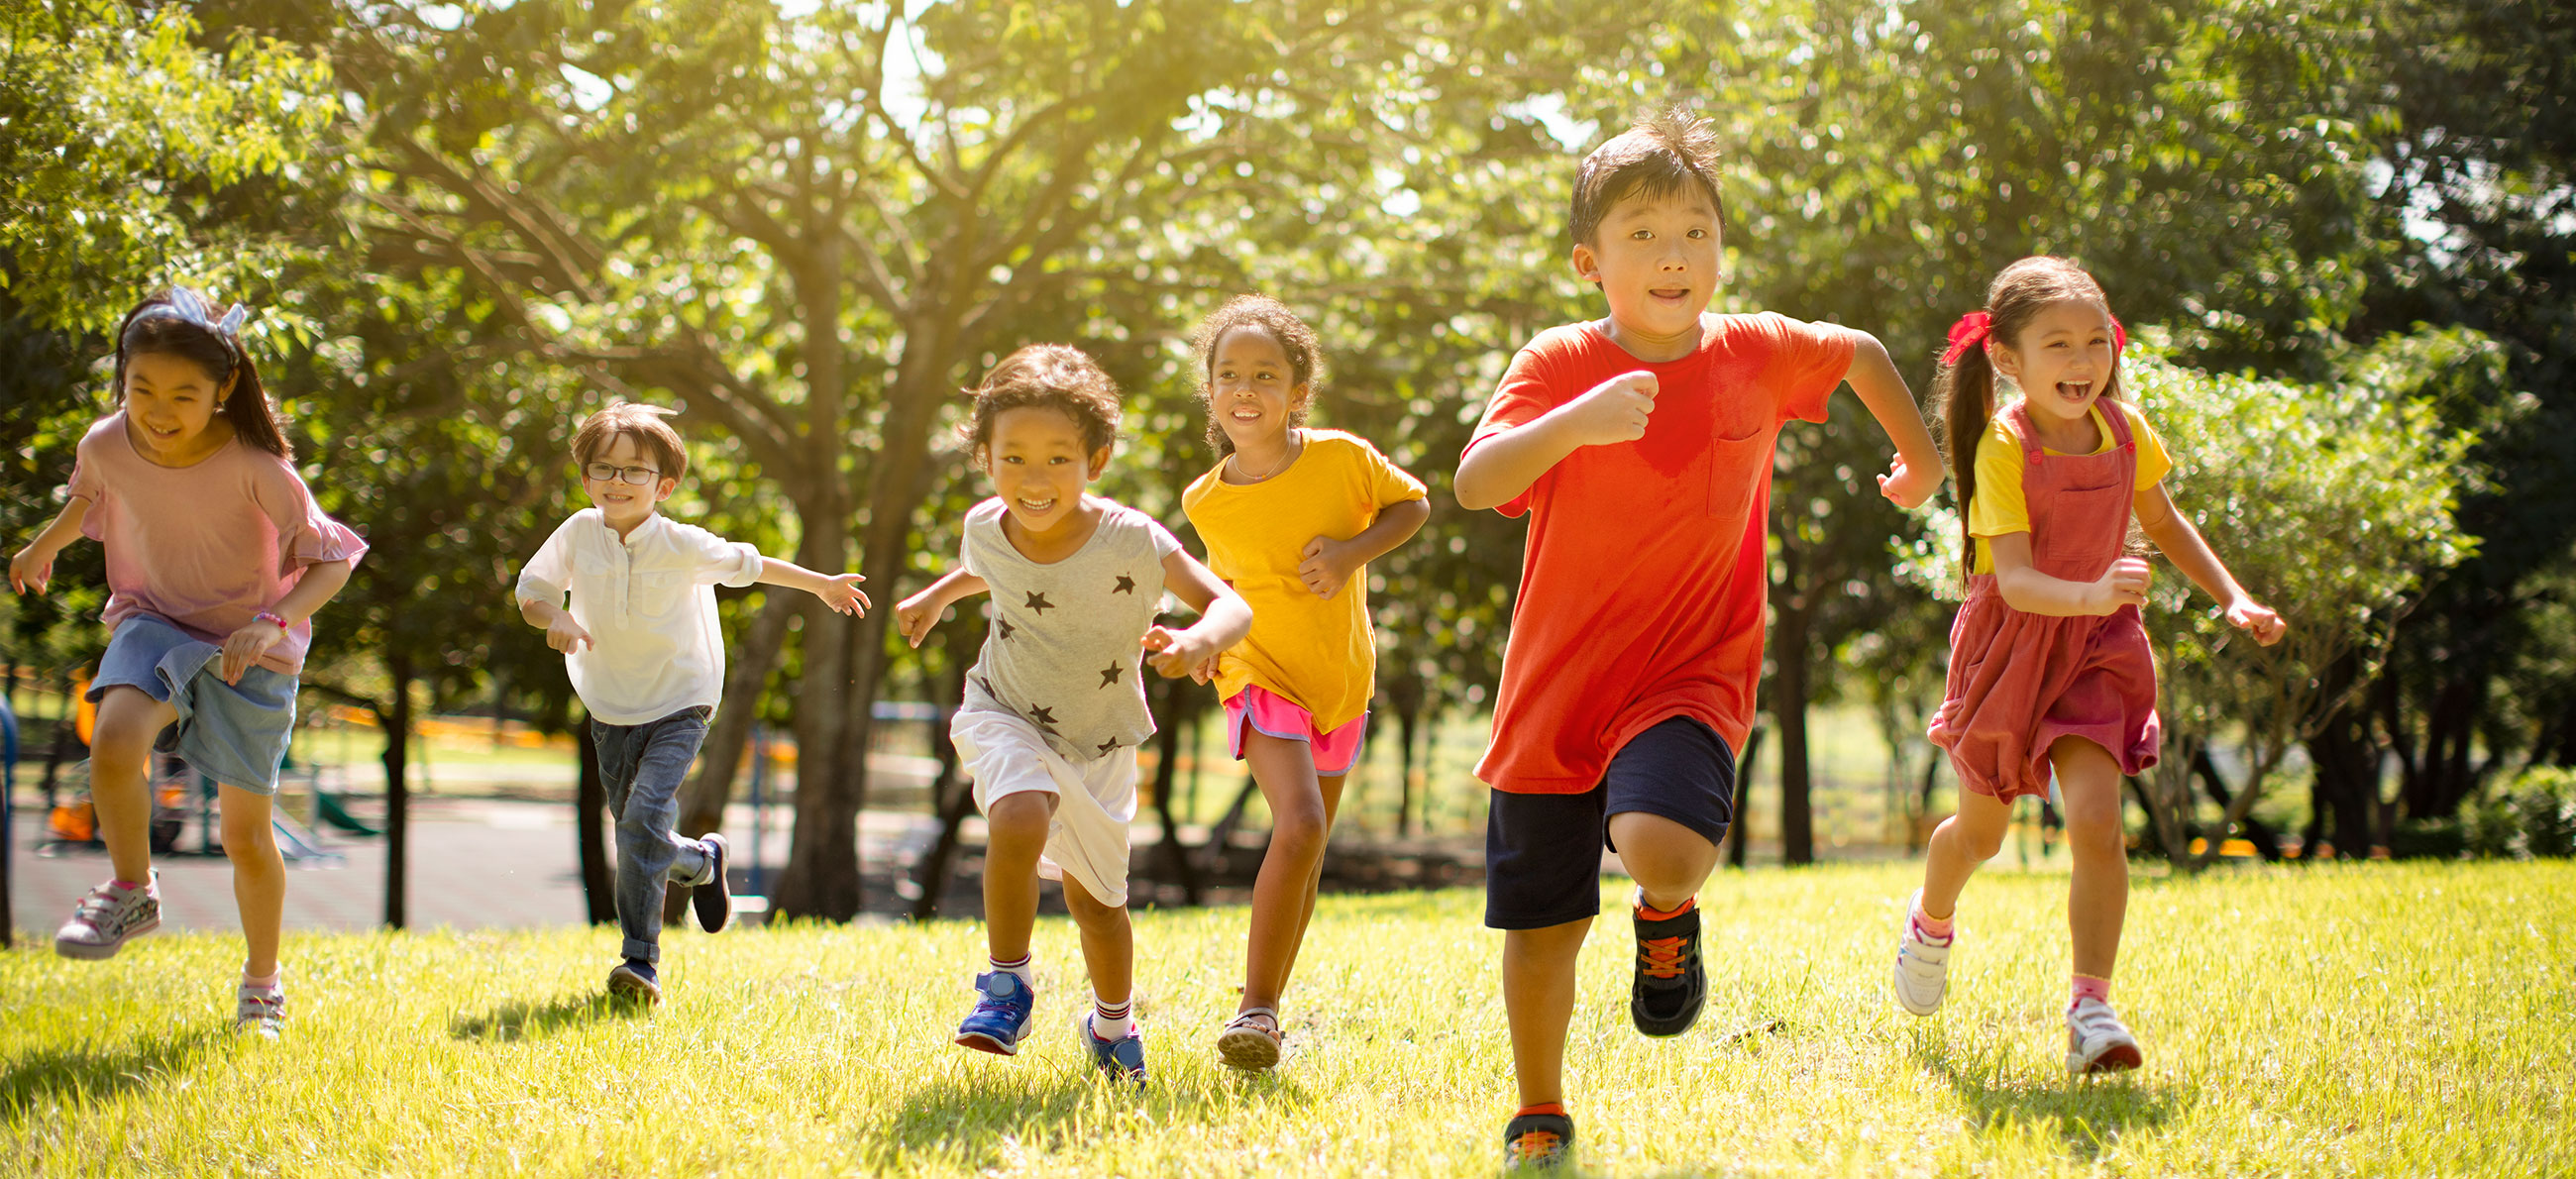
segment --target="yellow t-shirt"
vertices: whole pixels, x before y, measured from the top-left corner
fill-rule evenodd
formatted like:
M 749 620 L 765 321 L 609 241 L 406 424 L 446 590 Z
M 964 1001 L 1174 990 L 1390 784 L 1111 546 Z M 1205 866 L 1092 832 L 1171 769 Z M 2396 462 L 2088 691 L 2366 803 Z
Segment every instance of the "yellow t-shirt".
M 1347 541 L 1374 523 L 1381 508 L 1426 497 L 1424 484 L 1395 466 L 1367 441 L 1342 431 L 1308 429 L 1302 450 L 1284 471 L 1258 484 L 1236 485 L 1223 482 L 1224 462 L 1188 486 L 1181 503 L 1207 549 L 1208 567 L 1237 591 L 1252 609 L 1255 619 L 1248 638 L 1220 658 L 1216 682 L 1220 699 L 1229 699 L 1254 683 L 1305 707 L 1326 732 L 1362 717 L 1373 694 L 1374 642 L 1367 606 L 1367 570 L 1359 569 L 1331 599 L 1318 598 L 1296 573 L 1306 544 L 1318 536 Z
M 1969 507 L 1969 533 L 1976 538 L 1972 574 L 1989 574 L 1994 570 L 1987 538 L 2032 530 L 2022 480 L 2025 459 L 2018 436 L 2003 414 L 1998 413 L 1978 441 L 1975 458 L 1976 489 Z M 2101 441 L 2092 454 L 2106 453 L 2115 447 L 2115 437 L 2102 415 L 2103 405 L 2116 405 L 2126 417 L 2136 446 L 2135 491 L 2143 491 L 2156 485 L 2172 470 L 2172 461 L 2160 437 L 2136 407 L 2125 402 L 2097 399 L 2089 413 Z M 2042 447 L 2044 456 L 2064 453 Z

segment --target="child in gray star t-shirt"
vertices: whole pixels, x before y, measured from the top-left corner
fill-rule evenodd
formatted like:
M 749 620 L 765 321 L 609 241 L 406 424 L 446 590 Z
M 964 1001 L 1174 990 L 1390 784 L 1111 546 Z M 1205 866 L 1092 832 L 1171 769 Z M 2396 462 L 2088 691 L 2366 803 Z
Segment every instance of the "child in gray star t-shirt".
M 1011 1056 L 1034 1022 L 1034 971 L 1028 956 L 1041 876 L 1060 879 L 1092 973 L 1094 1008 L 1081 1022 L 1081 1038 L 1096 1067 L 1120 1080 L 1144 1081 L 1143 1046 L 1132 1015 L 1132 934 L 1127 915 L 1128 824 L 1136 811 L 1136 747 L 1154 731 L 1141 682 L 1140 658 L 1165 676 L 1207 679 L 1219 654 L 1241 641 L 1252 623 L 1250 609 L 1149 516 L 1084 491 L 1109 460 L 1119 414 L 1116 387 L 1091 359 L 1067 345 L 1036 345 L 1005 357 L 976 391 L 969 439 L 997 494 L 969 511 L 962 566 L 898 606 L 898 624 L 915 647 L 956 599 L 991 590 L 991 626 L 950 730 L 988 824 L 983 887 L 991 969 L 974 979 L 979 1001 L 954 1038 L 960 1046 Z M 1202 614 L 1195 624 L 1175 631 L 1154 621 L 1166 589 Z

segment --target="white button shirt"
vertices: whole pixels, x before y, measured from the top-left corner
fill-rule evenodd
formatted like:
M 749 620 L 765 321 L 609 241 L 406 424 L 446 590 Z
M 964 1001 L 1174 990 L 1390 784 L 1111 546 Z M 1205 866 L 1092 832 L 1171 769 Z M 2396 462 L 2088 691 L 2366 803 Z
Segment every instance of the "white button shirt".
M 592 636 L 593 646 L 565 654 L 570 683 L 594 719 L 612 725 L 642 725 L 692 707 L 718 704 L 727 665 L 712 585 L 753 585 L 762 570 L 762 556 L 753 545 L 728 542 L 705 530 L 653 514 L 621 541 L 596 507 L 579 512 L 558 527 L 524 568 L 515 591 L 519 601 L 542 601 L 561 607 L 568 591 L 572 618 Z

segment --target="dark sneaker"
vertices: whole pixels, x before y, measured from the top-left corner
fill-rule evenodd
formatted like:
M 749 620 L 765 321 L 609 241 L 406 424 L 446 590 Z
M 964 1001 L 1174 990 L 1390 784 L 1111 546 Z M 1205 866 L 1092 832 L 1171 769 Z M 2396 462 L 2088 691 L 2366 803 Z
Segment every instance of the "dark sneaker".
M 718 932 L 726 928 L 732 916 L 732 906 L 727 871 L 729 864 L 729 845 L 721 834 L 710 833 L 701 839 L 706 846 L 709 863 L 709 880 L 692 887 L 691 902 L 702 929 L 710 933 Z
M 1699 950 L 1700 919 L 1696 907 L 1660 921 L 1645 918 L 1641 898 L 1632 902 L 1632 917 L 1638 946 L 1630 1009 L 1633 1022 L 1642 1034 L 1659 1037 L 1677 1036 L 1690 1029 L 1704 1005 L 1706 986 Z
M 1093 1012 L 1086 1010 L 1077 1019 L 1077 1030 L 1083 1044 L 1098 1069 L 1112 1081 L 1130 1081 L 1142 1087 L 1146 1079 L 1146 1067 L 1141 1039 L 1141 1027 L 1132 1021 L 1128 1033 L 1117 1040 L 1104 1039 L 1093 1032 Z
M 1034 1021 L 1034 991 L 1010 971 L 996 970 L 976 976 L 974 986 L 979 1001 L 959 1027 L 953 1042 L 960 1046 L 1003 1056 L 1016 1055 L 1018 1041 L 1028 1033 Z
M 1504 1166 L 1506 1170 L 1552 1170 L 1571 1164 L 1573 1145 L 1573 1127 L 1570 1117 L 1560 1113 L 1523 1113 L 1512 1118 L 1507 1124 L 1504 1136 Z
M 662 996 L 654 963 L 646 960 L 629 958 L 612 971 L 606 983 L 611 996 L 635 999 L 648 1004 L 659 1004 Z

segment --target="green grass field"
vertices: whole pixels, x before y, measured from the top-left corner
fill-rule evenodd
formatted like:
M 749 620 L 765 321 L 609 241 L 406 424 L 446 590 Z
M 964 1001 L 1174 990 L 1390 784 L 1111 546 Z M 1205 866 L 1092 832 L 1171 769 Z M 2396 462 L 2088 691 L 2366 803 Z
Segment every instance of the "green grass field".
M 287 949 L 293 1028 L 279 1044 L 237 1039 L 226 1030 L 237 941 L 154 935 L 107 964 L 69 963 L 36 946 L 0 955 L 1 1169 L 32 1174 L 466 1174 L 1491 1174 L 1512 1092 L 1492 933 L 1480 928 L 1477 893 L 1326 899 L 1288 1005 L 1291 1056 L 1274 1076 L 1239 1077 L 1213 1062 L 1211 1036 L 1234 1002 L 1242 911 L 1153 912 L 1139 917 L 1141 1003 L 1155 1077 L 1142 1096 L 1094 1081 L 1082 1070 L 1068 1020 L 1084 994 L 1070 925 L 1052 918 L 1040 926 L 1041 1034 L 1014 1060 L 948 1046 L 981 945 L 978 925 L 785 928 L 667 939 L 667 1005 L 639 1014 L 599 1000 L 614 931 L 293 937 Z M 2567 1132 L 2576 1119 L 2576 864 L 2249 869 L 2189 881 L 2139 880 L 2115 999 L 2145 1045 L 2148 1067 L 2124 1080 L 2072 1084 L 2062 1075 L 2063 877 L 1995 870 L 1971 885 L 1949 1006 L 1931 1021 L 1903 1016 L 1883 993 L 1895 915 L 1916 869 L 1892 865 L 1721 875 L 1705 893 L 1713 999 L 1697 1030 L 1675 1041 L 1646 1041 L 1627 1027 L 1625 921 L 1603 921 L 1588 954 L 1569 1063 L 1584 1172 L 1594 1174 L 2537 1174 L 2576 1168 Z

